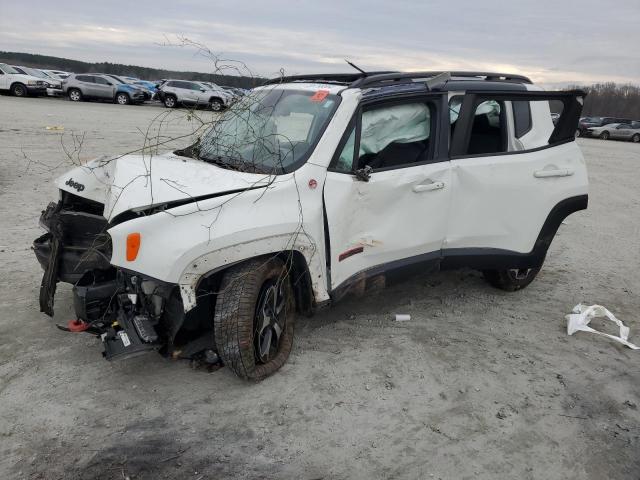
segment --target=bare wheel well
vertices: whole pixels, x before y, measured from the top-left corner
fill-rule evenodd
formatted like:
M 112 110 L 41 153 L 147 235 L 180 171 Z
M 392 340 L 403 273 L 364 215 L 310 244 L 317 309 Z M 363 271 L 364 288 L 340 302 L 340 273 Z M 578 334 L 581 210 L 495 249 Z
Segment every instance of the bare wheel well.
M 294 292 L 296 307 L 297 311 L 305 315 L 311 315 L 314 309 L 315 301 L 309 269 L 305 258 L 303 254 L 296 250 L 288 250 L 252 258 L 248 258 L 241 263 L 248 261 L 254 258 L 263 258 L 267 259 L 275 256 L 281 259 L 287 267 Z M 196 289 L 197 301 L 199 307 L 201 303 L 205 303 L 210 308 L 215 308 L 215 300 L 209 297 L 214 297 L 220 284 L 222 276 L 232 266 L 239 265 L 235 263 L 220 270 L 215 270 L 207 274 L 203 275 Z

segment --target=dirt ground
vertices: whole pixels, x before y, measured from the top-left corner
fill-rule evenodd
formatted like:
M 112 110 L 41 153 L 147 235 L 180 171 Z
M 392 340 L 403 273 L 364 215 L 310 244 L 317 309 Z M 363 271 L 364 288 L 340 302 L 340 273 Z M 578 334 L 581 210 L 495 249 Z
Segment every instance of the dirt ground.
M 156 354 L 109 364 L 101 358 L 99 341 L 87 335 L 63 333 L 54 326 L 73 318 L 70 287 L 59 287 L 55 321 L 38 312 L 38 291 L 42 272 L 29 245 L 42 232 L 38 225 L 39 212 L 57 195 L 52 180 L 67 169 L 62 145 L 72 149 L 72 132 L 84 135 L 81 159 L 139 148 L 150 120 L 166 111 L 158 106 L 122 106 L 106 104 L 75 104 L 64 100 L 0 98 L 0 388 L 0 479 L 349 479 L 394 478 L 483 479 L 640 479 L 640 353 L 585 332 L 568 338 L 564 316 L 579 302 L 605 304 L 631 328 L 631 341 L 640 342 L 640 144 L 579 139 L 590 170 L 591 187 L 589 210 L 569 216 L 552 245 L 543 270 L 532 286 L 513 294 L 492 289 L 476 271 L 454 271 L 415 278 L 374 295 L 344 301 L 310 319 L 299 318 L 294 350 L 287 364 L 274 376 L 258 384 L 245 384 L 224 368 L 212 373 L 193 369 L 184 361 L 169 361 Z M 186 112 L 175 112 L 167 125 L 169 134 L 188 133 L 193 125 Z M 411 322 L 393 322 L 394 313 L 411 313 Z M 62 125 L 65 131 L 45 129 Z

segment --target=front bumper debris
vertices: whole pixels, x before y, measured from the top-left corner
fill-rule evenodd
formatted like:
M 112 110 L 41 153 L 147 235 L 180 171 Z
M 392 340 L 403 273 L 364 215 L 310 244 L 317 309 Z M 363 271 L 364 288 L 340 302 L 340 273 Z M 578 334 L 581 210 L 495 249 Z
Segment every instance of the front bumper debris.
M 107 223 L 106 219 L 100 215 L 69 209 L 61 202 L 51 203 L 40 217 L 40 223 L 48 232 L 34 241 L 33 248 L 36 257 L 44 270 L 40 291 L 40 310 L 49 316 L 53 316 L 54 297 L 58 281 L 76 284 L 88 273 L 95 275 L 96 271 L 106 275 L 113 268 L 110 263 L 111 251 L 110 236 L 106 233 Z

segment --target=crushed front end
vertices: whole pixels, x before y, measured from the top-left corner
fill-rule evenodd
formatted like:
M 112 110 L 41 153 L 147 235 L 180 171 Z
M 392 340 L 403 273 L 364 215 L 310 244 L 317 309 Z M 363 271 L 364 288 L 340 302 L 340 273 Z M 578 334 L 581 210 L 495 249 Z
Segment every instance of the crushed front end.
M 104 347 L 103 355 L 108 359 L 130 357 L 153 349 L 173 358 L 200 359 L 209 364 L 218 362 L 210 315 L 216 296 L 205 297 L 186 315 L 177 285 L 149 278 L 111 265 L 111 239 L 107 231 L 110 226 L 103 214 L 103 204 L 62 191 L 60 202 L 50 204 L 42 214 L 39 222 L 48 232 L 34 241 L 33 248 L 37 258 L 44 270 L 40 291 L 40 310 L 53 318 L 55 292 L 58 281 L 73 284 L 73 299 L 76 318 L 60 328 L 67 331 L 90 333 L 100 338 Z

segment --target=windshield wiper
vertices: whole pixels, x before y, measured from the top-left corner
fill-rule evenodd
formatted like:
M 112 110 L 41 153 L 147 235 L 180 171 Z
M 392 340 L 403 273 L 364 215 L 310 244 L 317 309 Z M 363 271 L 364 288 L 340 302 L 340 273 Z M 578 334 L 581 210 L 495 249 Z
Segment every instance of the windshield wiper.
M 216 155 L 212 157 L 204 156 L 201 155 L 197 157 L 203 161 L 215 164 L 219 166 L 227 169 L 239 171 L 243 171 L 242 163 L 235 160 L 230 157 L 225 157 L 221 155 Z

